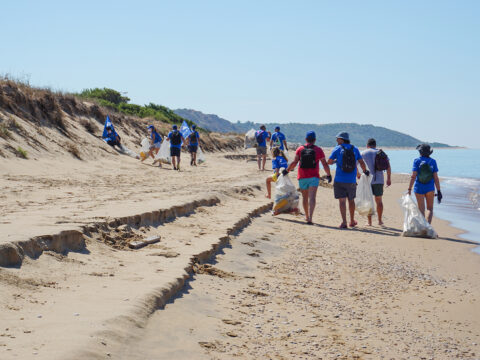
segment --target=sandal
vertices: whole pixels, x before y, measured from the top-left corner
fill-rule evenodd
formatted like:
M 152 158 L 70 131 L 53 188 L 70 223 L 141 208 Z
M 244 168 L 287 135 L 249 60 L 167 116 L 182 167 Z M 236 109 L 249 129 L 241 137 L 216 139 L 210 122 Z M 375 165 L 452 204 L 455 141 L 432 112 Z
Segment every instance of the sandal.
M 350 227 L 352 228 L 358 225 L 357 221 L 353 221 L 355 222 L 349 224 Z
M 346 224 L 342 223 L 339 227 L 339 229 L 347 229 L 348 228 Z

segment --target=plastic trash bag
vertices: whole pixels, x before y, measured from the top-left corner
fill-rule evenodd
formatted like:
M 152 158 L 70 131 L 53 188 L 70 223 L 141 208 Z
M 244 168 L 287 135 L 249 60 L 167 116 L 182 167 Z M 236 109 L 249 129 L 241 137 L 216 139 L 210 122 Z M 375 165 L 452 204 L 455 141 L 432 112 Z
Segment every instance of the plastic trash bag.
M 120 144 L 120 148 L 121 152 L 125 154 L 134 158 L 140 158 L 140 156 L 133 151 L 126 147 L 127 146 L 121 145 Z
M 257 146 L 257 143 L 255 135 L 256 133 L 255 129 L 250 129 L 245 135 L 244 147 L 245 149 L 252 148 Z
M 282 174 L 278 178 L 276 183 L 274 203 L 272 211 L 274 215 L 277 215 L 284 212 L 291 212 L 298 211 L 299 195 L 294 185 L 289 177 Z
M 205 162 L 206 161 L 205 156 L 200 146 L 198 146 L 197 155 L 197 161 L 199 165 Z
M 161 144 L 160 148 L 156 156 L 155 155 L 155 160 L 159 160 L 162 163 L 167 164 L 171 164 L 170 147 L 168 142 L 164 140 Z
M 358 182 L 357 188 L 357 192 L 355 200 L 355 207 L 357 212 L 361 215 L 366 216 L 375 214 L 375 203 L 371 186 L 372 175 L 367 177 L 365 174 L 362 174 Z
M 142 160 L 146 159 L 150 150 L 150 140 L 149 142 L 148 138 L 144 138 L 141 142 L 141 148 L 140 157 Z
M 404 211 L 404 215 L 403 236 L 413 237 L 436 238 L 439 237 L 433 228 L 426 219 L 420 212 L 417 205 L 412 198 L 411 195 L 405 194 L 402 198 L 402 207 Z

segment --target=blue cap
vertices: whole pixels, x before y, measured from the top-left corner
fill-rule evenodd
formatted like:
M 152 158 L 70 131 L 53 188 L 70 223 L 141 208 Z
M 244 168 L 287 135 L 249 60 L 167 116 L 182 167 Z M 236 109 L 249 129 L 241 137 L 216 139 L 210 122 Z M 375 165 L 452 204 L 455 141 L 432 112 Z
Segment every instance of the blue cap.
M 196 125 L 194 123 L 192 126 L 193 131 L 194 130 L 196 129 Z
M 341 132 L 336 135 L 336 138 L 338 138 L 349 141 L 350 140 L 349 138 L 349 134 L 346 132 Z
M 177 130 L 177 125 L 173 125 L 172 128 L 173 130 Z
M 154 129 L 154 126 L 153 125 L 149 125 L 148 124 L 147 129 Z
M 277 125 L 275 128 L 275 131 L 279 131 L 280 129 L 279 125 L 278 127 Z
M 314 140 L 316 139 L 316 135 L 314 131 L 308 131 L 306 134 L 306 139 L 309 140 Z

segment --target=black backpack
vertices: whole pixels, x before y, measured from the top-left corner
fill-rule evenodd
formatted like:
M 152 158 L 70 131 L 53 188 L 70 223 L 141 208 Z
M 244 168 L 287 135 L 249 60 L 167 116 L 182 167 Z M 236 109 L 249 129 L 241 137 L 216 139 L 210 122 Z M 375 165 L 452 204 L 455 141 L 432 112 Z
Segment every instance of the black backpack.
M 313 146 L 305 146 L 302 150 L 300 154 L 300 168 L 307 169 L 315 169 L 317 164 L 316 158 L 316 154 L 315 150 Z
M 419 167 L 418 176 L 418 181 L 423 184 L 427 184 L 430 183 L 433 178 L 433 172 L 431 166 L 426 161 L 422 161 L 422 162 Z
M 196 143 L 197 141 L 197 136 L 196 132 L 192 132 L 189 136 L 191 144 L 192 143 Z
M 171 140 L 171 144 L 174 145 L 181 145 L 181 136 L 180 132 L 176 131 L 177 132 L 172 132 Z
M 258 144 L 261 144 L 264 140 L 263 135 L 264 131 L 257 131 L 255 135 L 256 140 Z
M 348 149 L 341 145 L 342 149 L 343 149 L 342 162 L 342 171 L 346 173 L 350 173 L 354 171 L 356 167 L 356 160 L 354 150 L 354 146 L 352 146 Z
M 379 150 L 378 150 L 376 155 L 375 158 L 375 170 L 378 171 L 386 171 L 390 167 L 389 160 L 389 159 L 386 153 L 381 149 Z

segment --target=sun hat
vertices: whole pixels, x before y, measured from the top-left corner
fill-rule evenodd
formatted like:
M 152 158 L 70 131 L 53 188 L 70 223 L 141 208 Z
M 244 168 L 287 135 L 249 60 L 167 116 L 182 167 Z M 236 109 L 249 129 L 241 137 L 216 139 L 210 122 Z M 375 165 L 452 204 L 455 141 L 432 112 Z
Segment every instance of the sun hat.
M 341 132 L 336 135 L 336 138 L 339 138 L 347 141 L 351 140 L 349 138 L 349 134 L 346 132 Z
M 306 140 L 308 141 L 315 140 L 316 138 L 316 133 L 313 131 L 308 131 L 306 134 Z
M 420 155 L 429 157 L 433 152 L 429 144 L 424 143 L 417 146 L 416 149 L 419 151 Z

